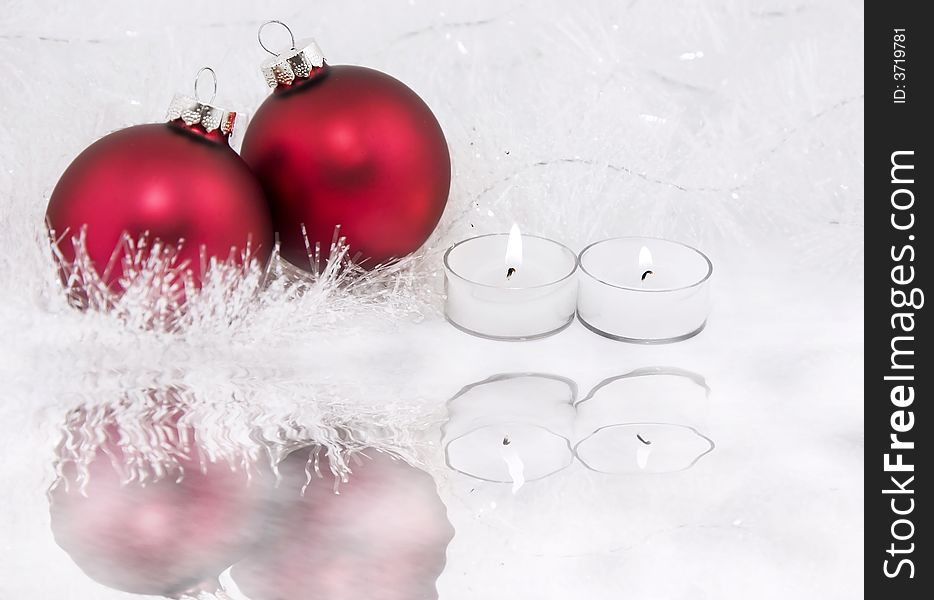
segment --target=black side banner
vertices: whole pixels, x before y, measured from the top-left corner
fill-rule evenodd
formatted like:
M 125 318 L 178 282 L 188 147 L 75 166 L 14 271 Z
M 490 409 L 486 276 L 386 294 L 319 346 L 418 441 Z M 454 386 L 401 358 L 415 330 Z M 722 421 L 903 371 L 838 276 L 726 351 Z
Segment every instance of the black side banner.
M 923 15 L 927 6 L 922 2 L 870 0 L 866 8 L 865 47 L 866 112 L 865 117 L 865 470 L 865 560 L 866 598 L 880 599 L 929 599 L 934 578 L 929 560 L 933 537 L 929 530 L 932 498 L 920 489 L 931 489 L 931 411 L 927 408 L 934 386 L 934 366 L 930 351 L 932 331 L 926 295 L 934 268 L 931 258 L 932 212 L 930 208 L 934 159 L 934 130 L 929 116 L 934 106 L 929 84 L 934 66 L 931 55 L 932 24 Z

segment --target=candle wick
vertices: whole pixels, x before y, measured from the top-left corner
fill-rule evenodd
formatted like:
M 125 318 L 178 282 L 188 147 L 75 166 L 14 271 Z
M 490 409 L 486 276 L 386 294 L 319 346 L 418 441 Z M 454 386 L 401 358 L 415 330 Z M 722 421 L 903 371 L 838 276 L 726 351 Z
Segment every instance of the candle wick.
M 505 446 L 507 446 L 511 444 L 511 442 L 508 436 L 507 436 L 503 438 L 503 440 L 502 444 Z
M 641 437 L 641 434 L 637 434 L 637 439 L 639 439 L 639 441 L 646 445 L 649 445 L 653 442 L 649 441 L 648 441 Z
M 513 267 L 509 267 L 506 273 L 506 277 L 507 281 L 509 279 L 516 273 L 517 269 Z
M 646 270 L 643 274 L 642 273 L 641 280 L 644 281 L 648 275 L 654 275 L 654 272 L 651 270 Z

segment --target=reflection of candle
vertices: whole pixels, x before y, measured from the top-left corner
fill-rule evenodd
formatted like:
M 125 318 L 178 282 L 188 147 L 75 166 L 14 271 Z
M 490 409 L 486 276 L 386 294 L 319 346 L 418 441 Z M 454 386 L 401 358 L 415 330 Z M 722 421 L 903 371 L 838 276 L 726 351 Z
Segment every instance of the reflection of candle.
M 577 455 L 585 465 L 595 471 L 618 474 L 639 472 L 656 473 L 677 472 L 689 468 L 714 448 L 713 442 L 692 427 L 668 423 L 630 423 L 604 426 L 580 442 L 576 449 Z
M 512 481 L 512 493 L 514 494 L 525 484 L 524 471 L 524 464 L 510 440 L 508 436 L 503 438 L 503 445 L 502 456 L 507 466 L 507 470 Z
M 670 367 L 647 367 L 603 380 L 581 401 L 576 404 L 577 427 L 575 452 L 580 460 L 591 469 L 606 473 L 658 473 L 679 471 L 689 468 L 713 449 L 713 442 L 697 429 L 704 424 L 710 390 L 702 375 Z
M 522 234 L 514 224 L 509 234 L 492 234 L 469 239 L 455 245 L 444 255 L 446 300 L 445 313 L 450 322 L 469 333 L 500 339 L 530 339 L 556 332 L 572 322 L 576 303 L 576 255 L 559 243 L 540 237 Z
M 640 433 L 635 436 L 643 445 L 637 448 L 636 456 L 638 467 L 642 470 L 646 469 L 651 451 L 651 442 L 643 438 Z
M 514 373 L 495 375 L 485 380 L 467 385 L 447 403 L 449 417 L 442 429 L 442 440 L 447 465 L 454 470 L 474 478 L 492 482 L 512 484 L 513 490 L 560 471 L 573 461 L 569 439 L 573 432 L 573 424 L 576 414 L 572 403 L 576 395 L 574 382 L 561 377 L 541 374 Z
M 459 435 L 448 442 L 445 451 L 448 466 L 466 475 L 487 481 L 511 484 L 513 494 L 527 483 L 548 476 L 568 466 L 572 459 L 569 444 L 567 439 L 541 426 L 524 423 L 513 422 L 482 426 Z

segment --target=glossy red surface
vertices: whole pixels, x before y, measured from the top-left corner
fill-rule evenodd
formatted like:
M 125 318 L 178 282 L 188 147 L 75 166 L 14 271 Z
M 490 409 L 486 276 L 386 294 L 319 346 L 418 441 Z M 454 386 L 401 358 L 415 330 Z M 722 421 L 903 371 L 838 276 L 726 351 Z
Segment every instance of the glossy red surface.
M 261 188 L 247 166 L 229 146 L 225 137 L 217 131 L 209 133 L 179 123 L 139 125 L 109 134 L 84 150 L 65 171 L 52 193 L 47 212 L 48 221 L 56 236 L 76 237 L 83 226 L 87 226 L 86 247 L 97 271 L 102 275 L 124 233 L 137 240 L 145 232 L 171 246 L 184 239 L 179 259 L 188 261 L 198 283 L 201 272 L 200 249 L 204 247 L 207 257 L 229 258 L 232 249 L 236 259 L 249 241 L 254 256 L 265 262 L 271 251 L 274 240 L 269 211 Z M 106 279 L 113 290 L 122 270 L 118 259 Z M 72 243 L 62 243 L 61 248 L 67 260 L 74 259 Z
M 308 79 L 277 88 L 258 109 L 245 135 L 241 154 L 262 182 L 270 203 L 284 258 L 305 269 L 311 267 L 301 227 L 304 223 L 311 247 L 319 241 L 326 257 L 337 224 L 349 242 L 351 256 L 358 255 L 367 268 L 408 254 L 419 248 L 434 230 L 447 202 L 451 173 L 450 157 L 442 129 L 426 104 L 408 87 L 384 73 L 359 66 L 327 66 Z

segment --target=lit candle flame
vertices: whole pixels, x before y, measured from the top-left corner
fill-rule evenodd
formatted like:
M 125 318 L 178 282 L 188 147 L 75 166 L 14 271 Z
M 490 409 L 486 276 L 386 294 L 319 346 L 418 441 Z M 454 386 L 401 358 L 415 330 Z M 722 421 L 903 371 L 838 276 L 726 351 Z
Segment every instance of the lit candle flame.
M 512 493 L 516 494 L 521 487 L 525 484 L 524 469 L 524 464 L 511 444 L 508 437 L 503 439 L 502 457 L 507 466 L 507 470 L 512 481 Z
M 515 222 L 512 226 L 508 237 L 504 261 L 506 269 L 506 276 L 508 280 L 522 265 L 523 258 L 521 233 L 517 224 Z
M 641 281 L 644 282 L 646 278 L 654 274 L 652 267 L 654 266 L 652 254 L 648 247 L 642 246 L 640 250 L 638 260 L 641 272 Z
M 640 250 L 638 259 L 640 267 L 645 268 L 649 268 L 654 265 L 653 261 L 653 257 L 651 252 L 648 247 L 642 246 Z

